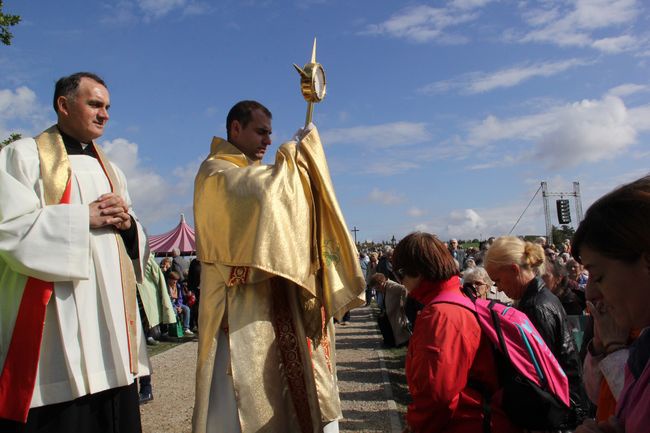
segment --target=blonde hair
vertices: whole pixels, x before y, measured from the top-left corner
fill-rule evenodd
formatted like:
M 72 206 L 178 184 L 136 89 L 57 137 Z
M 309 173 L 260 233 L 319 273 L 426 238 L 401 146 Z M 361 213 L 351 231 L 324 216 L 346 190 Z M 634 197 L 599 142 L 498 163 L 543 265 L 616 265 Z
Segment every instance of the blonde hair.
M 514 264 L 518 265 L 522 269 L 532 270 L 538 276 L 545 274 L 545 255 L 542 246 L 536 243 L 525 241 L 517 237 L 511 236 L 503 236 L 496 239 L 489 249 L 485 258 L 485 267 L 495 267 L 508 266 Z

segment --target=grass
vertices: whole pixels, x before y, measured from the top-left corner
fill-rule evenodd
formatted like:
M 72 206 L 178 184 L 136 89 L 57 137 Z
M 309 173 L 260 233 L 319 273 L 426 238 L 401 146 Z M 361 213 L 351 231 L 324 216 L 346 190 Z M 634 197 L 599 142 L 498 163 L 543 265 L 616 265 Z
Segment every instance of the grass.
M 399 348 L 383 348 L 383 355 L 388 373 L 394 400 L 400 414 L 402 425 L 406 425 L 405 417 L 408 404 L 412 401 L 409 394 L 405 372 L 405 362 L 407 347 L 401 347 Z
M 405 373 L 405 360 L 407 351 L 407 347 L 391 348 L 383 347 L 382 352 L 384 360 L 388 373 L 394 400 L 400 414 L 402 425 L 406 425 L 405 416 L 408 405 L 411 401 Z M 373 314 L 376 320 L 380 310 L 374 300 L 371 303 Z

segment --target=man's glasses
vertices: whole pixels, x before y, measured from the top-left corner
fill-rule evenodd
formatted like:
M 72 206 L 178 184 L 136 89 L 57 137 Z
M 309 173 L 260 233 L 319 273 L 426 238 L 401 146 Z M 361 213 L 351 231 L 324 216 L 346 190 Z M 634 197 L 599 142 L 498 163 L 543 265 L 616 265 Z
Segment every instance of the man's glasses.
M 396 277 L 401 281 L 402 280 L 403 280 L 406 274 L 405 275 L 405 271 L 402 267 L 395 272 Z

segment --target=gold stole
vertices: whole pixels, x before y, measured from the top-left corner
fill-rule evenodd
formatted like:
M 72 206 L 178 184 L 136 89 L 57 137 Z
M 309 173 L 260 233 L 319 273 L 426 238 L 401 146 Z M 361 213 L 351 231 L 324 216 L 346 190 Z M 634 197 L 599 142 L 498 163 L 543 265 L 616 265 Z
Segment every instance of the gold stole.
M 41 175 L 44 191 L 45 205 L 59 204 L 71 175 L 71 170 L 69 161 L 62 138 L 57 126 L 53 125 L 35 138 L 39 155 Z M 119 253 L 120 269 L 129 353 L 130 371 L 135 375 L 138 371 L 137 317 L 136 280 L 133 264 L 127 252 L 121 236 L 115 231 L 115 239 Z M 113 193 L 118 185 L 118 178 L 100 147 L 93 142 L 92 144 L 98 156 L 98 160 L 108 179 Z

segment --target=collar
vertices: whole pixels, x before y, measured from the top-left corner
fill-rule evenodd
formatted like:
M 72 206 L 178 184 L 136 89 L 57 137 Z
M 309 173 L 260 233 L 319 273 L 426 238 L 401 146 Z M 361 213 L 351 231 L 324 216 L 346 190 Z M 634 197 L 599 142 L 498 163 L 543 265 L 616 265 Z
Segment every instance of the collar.
M 546 286 L 542 278 L 537 276 L 531 280 L 524 290 L 524 294 L 519 301 L 520 303 L 524 301 L 529 298 L 533 298 L 536 294 L 542 291 Z
M 68 155 L 84 155 L 92 157 L 97 159 L 97 155 L 92 144 L 83 144 L 78 140 L 65 133 L 57 124 L 57 128 L 62 138 L 66 151 Z
M 409 296 L 421 303 L 426 305 L 442 292 L 449 291 L 459 291 L 461 286 L 460 279 L 456 274 L 449 279 L 441 281 L 431 281 L 423 279 L 419 285 L 413 290 L 409 292 Z
M 211 145 L 210 155 L 208 156 L 207 160 L 219 159 L 228 161 L 240 167 L 245 167 L 251 165 L 260 165 L 261 161 L 253 161 L 244 154 L 233 144 L 219 137 L 213 137 Z

